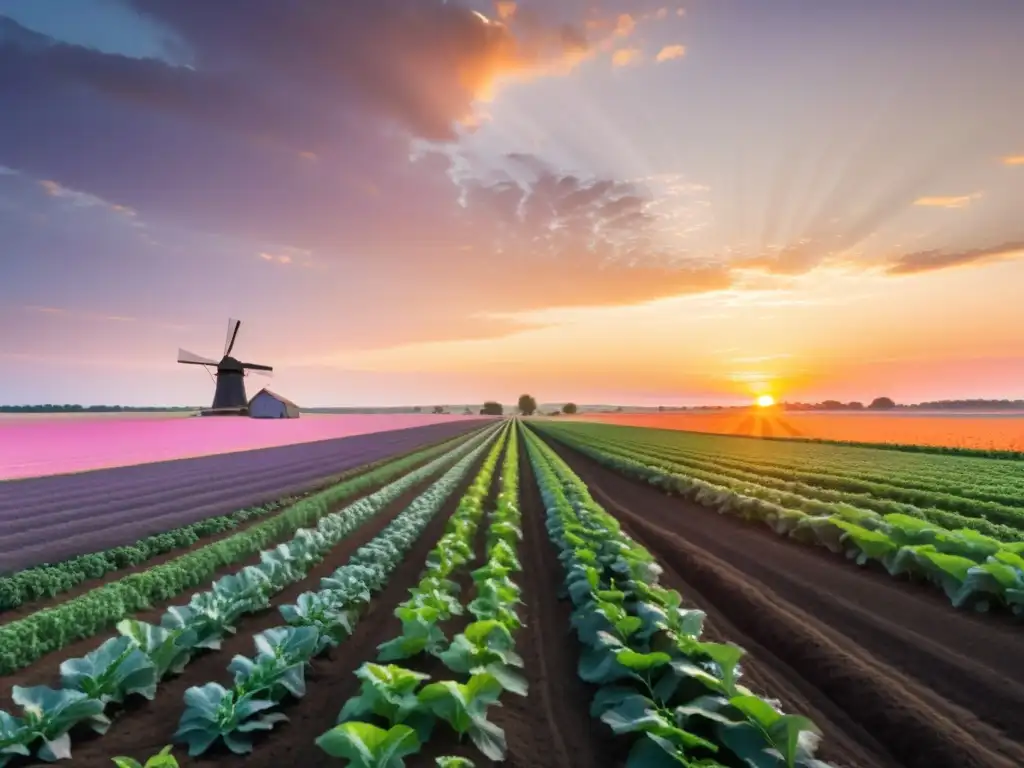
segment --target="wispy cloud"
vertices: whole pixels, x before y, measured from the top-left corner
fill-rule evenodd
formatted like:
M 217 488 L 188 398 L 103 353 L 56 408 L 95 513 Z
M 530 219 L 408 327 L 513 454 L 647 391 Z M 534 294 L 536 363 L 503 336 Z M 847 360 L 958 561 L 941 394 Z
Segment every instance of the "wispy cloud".
M 77 207 L 100 207 L 130 218 L 136 217 L 136 211 L 130 207 L 110 202 L 92 194 L 69 188 L 54 180 L 44 179 L 38 181 L 38 185 L 51 197 L 67 200 Z
M 612 64 L 616 67 L 623 67 L 638 63 L 641 57 L 641 51 L 636 48 L 624 48 L 616 50 L 612 56 Z
M 143 326 L 179 331 L 190 329 L 190 325 L 165 321 L 97 311 L 44 305 L 27 305 L 19 306 L 15 305 L 12 309 L 31 314 L 49 316 L 62 319 L 66 322 L 80 323 L 84 321 L 139 324 Z
M 686 51 L 685 46 L 678 44 L 674 45 L 666 45 L 659 51 L 656 57 L 656 62 L 664 62 L 684 57 Z
M 914 206 L 925 207 L 936 207 L 952 209 L 958 209 L 967 207 L 983 196 L 981 192 L 976 192 L 968 195 L 954 196 L 926 196 L 918 198 L 914 202 Z
M 262 251 L 258 253 L 259 258 L 267 262 L 283 265 L 296 264 L 303 266 L 312 266 L 312 252 L 304 249 L 289 247 L 285 247 L 280 249 L 275 249 L 277 252 L 267 251 Z
M 1020 155 L 1015 155 L 1007 156 L 1002 159 L 1003 164 L 1007 166 L 1024 166 L 1024 154 Z
M 885 273 L 891 275 L 911 275 L 986 262 L 1024 257 L 1024 241 L 1013 241 L 985 248 L 955 251 L 931 250 L 906 254 L 892 261 Z
M 636 20 L 629 14 L 624 13 L 619 15 L 616 20 L 615 33 L 617 36 L 624 37 L 628 36 L 635 30 L 636 24 Z

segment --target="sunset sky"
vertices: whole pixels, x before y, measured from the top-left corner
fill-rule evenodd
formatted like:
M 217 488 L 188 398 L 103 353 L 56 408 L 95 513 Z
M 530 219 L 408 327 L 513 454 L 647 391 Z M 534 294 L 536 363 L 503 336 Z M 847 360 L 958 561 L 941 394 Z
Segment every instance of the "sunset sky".
M 749 402 L 760 393 L 790 400 L 1024 398 L 1024 3 L 1019 0 L 651 0 L 529 0 L 493 3 L 464 0 L 223 0 L 0 0 L 0 403 L 206 404 L 213 388 L 202 369 L 174 364 L 178 347 L 219 358 L 228 316 L 243 319 L 236 356 L 277 368 L 272 387 L 303 405 L 381 405 L 514 399 L 526 390 L 547 401 L 673 404 Z

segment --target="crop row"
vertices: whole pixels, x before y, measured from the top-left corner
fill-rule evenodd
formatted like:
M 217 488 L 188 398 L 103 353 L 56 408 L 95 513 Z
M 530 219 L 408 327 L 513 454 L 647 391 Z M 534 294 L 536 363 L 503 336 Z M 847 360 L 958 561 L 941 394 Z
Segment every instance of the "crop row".
M 340 483 L 297 503 L 271 518 L 235 534 L 144 571 L 104 585 L 53 607 L 44 609 L 0 627 L 0 674 L 9 674 L 30 664 L 47 653 L 58 650 L 75 641 L 91 637 L 111 627 L 127 616 L 166 601 L 211 579 L 220 568 L 246 560 L 275 542 L 297 534 L 302 528 L 314 525 L 337 505 L 379 484 L 400 478 L 398 482 L 355 504 L 364 504 L 392 493 L 396 485 L 426 479 L 487 438 L 488 432 L 473 437 L 410 474 L 409 469 L 422 461 L 423 456 L 418 453 Z
M 546 509 L 547 529 L 565 570 L 564 588 L 573 606 L 571 625 L 583 649 L 578 664 L 579 677 L 597 687 L 590 713 L 610 727 L 615 735 L 629 741 L 627 768 L 654 768 L 698 765 L 710 768 L 741 764 L 775 768 L 821 768 L 826 765 L 813 757 L 820 734 L 813 722 L 801 715 L 785 714 L 774 704 L 740 684 L 739 662 L 745 652 L 738 646 L 701 640 L 704 612 L 682 608 L 682 595 L 657 584 L 661 570 L 650 553 L 621 530 L 619 524 L 590 497 L 587 487 L 551 449 L 529 432 L 525 442 Z
M 237 655 L 228 667 L 235 680 L 231 690 L 212 682 L 186 690 L 185 708 L 173 739 L 188 745 L 190 756 L 201 755 L 220 740 L 233 752 L 244 755 L 252 750 L 251 735 L 254 731 L 272 729 L 276 723 L 286 721 L 288 717 L 277 710 L 284 701 L 305 696 L 305 669 L 313 659 L 351 634 L 362 609 L 371 601 L 373 594 L 383 590 L 395 570 L 486 446 L 481 446 L 466 457 L 394 519 L 378 536 L 355 552 L 348 562 L 322 581 L 320 591 L 303 593 L 295 604 L 281 607 L 281 614 L 289 626 L 271 629 L 255 637 L 257 653 L 253 658 Z M 471 490 L 472 494 L 485 478 L 488 482 L 502 444 L 503 438 L 495 442 Z
M 363 664 L 355 673 L 361 684 L 358 694 L 347 701 L 338 716 L 339 724 L 320 737 L 316 743 L 329 754 L 361 764 L 360 756 L 374 756 L 367 764 L 382 765 L 387 754 L 395 768 L 404 765 L 404 758 L 419 752 L 434 735 L 437 723 L 446 723 L 460 738 L 467 737 L 489 760 L 504 760 L 506 747 L 503 729 L 487 719 L 487 709 L 496 703 L 504 689 L 526 696 L 526 682 L 516 670 L 523 662 L 515 653 L 512 631 L 520 626 L 514 609 L 520 592 L 507 575 L 519 567 L 514 548 L 519 536 L 518 509 L 508 490 L 516 485 L 516 434 L 511 428 L 498 504 L 490 519 L 487 534 L 488 562 L 472 574 L 477 596 L 464 607 L 460 584 L 454 580 L 475 558 L 473 544 L 484 513 L 484 503 L 499 456 L 497 450 L 490 455 L 474 486 L 467 492 L 434 549 L 427 555 L 424 573 L 408 599 L 394 611 L 401 624 L 401 634 L 379 646 L 376 662 Z M 425 684 L 431 676 L 416 669 L 417 664 L 434 656 L 449 672 L 465 681 L 451 678 Z M 476 618 L 449 642 L 442 627 L 467 611 Z
M 754 483 L 739 483 L 718 475 L 717 482 L 701 478 L 684 466 L 631 449 L 598 446 L 563 431 L 545 428 L 541 430 L 621 474 L 638 479 L 722 513 L 766 524 L 777 533 L 842 554 L 862 565 L 872 560 L 881 563 L 891 575 L 924 579 L 942 588 L 954 606 L 986 611 L 994 604 L 1011 608 L 1016 614 L 1024 614 L 1024 543 L 1007 544 L 968 529 L 948 530 L 927 521 L 904 514 L 881 514 L 843 504 L 809 504 Z
M 43 597 L 55 597 L 87 581 L 101 578 L 109 573 L 141 565 L 156 557 L 178 549 L 193 547 L 202 540 L 232 530 L 294 504 L 301 497 L 293 496 L 231 513 L 210 518 L 146 537 L 131 545 L 121 546 L 72 558 L 61 562 L 28 568 L 0 578 L 0 612 L 14 608 Z M 322 487 L 330 487 L 393 462 L 404 457 L 390 457 L 344 472 L 324 483 Z M 459 437 L 407 454 L 424 461 L 444 453 L 465 438 Z
M 951 523 L 952 519 L 969 521 L 990 528 L 978 531 L 992 536 L 996 530 L 1020 539 L 1024 534 L 1024 489 L 1015 492 L 1009 484 L 1001 486 L 1002 493 L 991 493 L 988 500 L 963 496 L 939 490 L 941 482 L 930 483 L 928 488 L 907 487 L 884 481 L 880 475 L 870 474 L 873 479 L 853 474 L 838 475 L 803 462 L 777 461 L 768 455 L 748 456 L 738 453 L 708 450 L 697 446 L 687 447 L 655 434 L 645 435 L 643 431 L 625 430 L 620 432 L 597 429 L 583 423 L 564 426 L 558 425 L 555 429 L 576 435 L 590 442 L 599 442 L 656 452 L 697 468 L 744 473 L 766 481 L 777 481 L 800 490 L 804 495 L 825 494 L 848 500 L 852 503 L 909 506 L 940 518 L 932 521 L 945 526 L 958 525 L 963 528 L 965 523 Z M 733 447 L 743 445 L 739 440 Z
M 804 442 L 694 433 L 671 430 L 577 422 L 557 424 L 560 429 L 568 429 L 619 441 L 639 441 L 651 445 L 658 445 L 702 456 L 713 456 L 767 465 L 783 469 L 848 477 L 880 484 L 996 502 L 1018 507 L 1024 505 L 1024 482 L 1019 463 L 989 459 L 884 453 L 872 448 L 846 448 L 828 445 L 811 445 Z
M 937 508 L 921 508 L 863 491 L 857 492 L 821 487 L 802 481 L 800 473 L 789 473 L 746 463 L 682 454 L 672 449 L 633 441 L 616 441 L 586 436 L 582 439 L 588 444 L 606 451 L 642 458 L 655 466 L 665 465 L 676 471 L 683 471 L 689 476 L 742 492 L 754 487 L 754 495 L 769 494 L 769 500 L 811 512 L 827 513 L 836 505 L 872 511 L 883 515 L 898 514 L 917 518 L 946 529 L 968 529 L 1001 542 L 1011 543 L 1024 541 L 1024 510 L 981 502 L 965 502 L 964 508 L 1002 519 L 1012 519 L 1021 525 L 1016 527 Z M 565 434 L 556 429 L 552 434 Z
M 152 700 L 163 677 L 180 674 L 197 652 L 219 649 L 225 635 L 233 633 L 240 616 L 269 609 L 271 596 L 299 580 L 341 540 L 404 493 L 457 458 L 457 463 L 404 511 L 373 542 L 357 551 L 358 564 L 375 574 L 387 565 L 386 553 L 402 546 L 402 538 L 435 513 L 496 433 L 492 430 L 341 510 L 320 516 L 315 529 L 299 528 L 291 541 L 261 552 L 261 563 L 217 580 L 208 591 L 195 594 L 187 605 L 169 608 L 158 626 L 129 619 L 118 624 L 119 636 L 111 638 L 86 656 L 61 663 L 61 688 L 14 686 L 12 699 L 23 711 L 21 717 L 0 711 L 0 766 L 16 755 L 31 755 L 46 761 L 70 757 L 70 729 L 77 724 L 85 725 L 102 734 L 111 726 L 104 710 L 134 693 Z M 268 631 L 257 637 L 257 648 L 276 657 L 308 646 L 311 636 L 319 646 L 319 631 L 301 626 Z M 236 676 L 248 669 L 246 680 L 258 678 L 260 668 L 237 662 Z M 245 710 L 245 703 L 227 708 L 235 715 Z M 197 697 L 191 688 L 186 701 Z

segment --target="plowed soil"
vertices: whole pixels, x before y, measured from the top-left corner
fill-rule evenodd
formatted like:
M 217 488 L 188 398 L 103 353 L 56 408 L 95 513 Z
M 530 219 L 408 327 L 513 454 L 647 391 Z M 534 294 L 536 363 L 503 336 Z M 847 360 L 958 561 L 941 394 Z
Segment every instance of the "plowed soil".
M 780 538 L 766 528 L 720 515 L 618 475 L 570 449 L 550 443 L 587 484 L 595 500 L 620 519 L 628 532 L 654 553 L 666 571 L 662 581 L 678 589 L 690 603 L 708 612 L 710 632 L 747 648 L 746 679 L 762 692 L 782 699 L 787 709 L 811 716 L 824 730 L 823 758 L 849 766 L 906 766 L 910 768 L 1006 768 L 1024 766 L 1024 629 L 1000 618 L 957 612 L 932 591 L 851 564 L 827 552 Z

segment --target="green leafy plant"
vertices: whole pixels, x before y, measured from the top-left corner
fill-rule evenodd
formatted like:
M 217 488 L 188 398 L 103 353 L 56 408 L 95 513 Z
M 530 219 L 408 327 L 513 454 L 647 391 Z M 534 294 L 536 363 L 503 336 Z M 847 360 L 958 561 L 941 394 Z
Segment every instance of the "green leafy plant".
M 251 732 L 262 730 L 271 730 L 275 724 L 289 719 L 283 714 L 265 712 L 276 704 L 272 701 L 249 693 L 240 695 L 216 683 L 209 683 L 186 690 L 185 695 L 185 709 L 173 738 L 177 742 L 187 744 L 189 755 L 193 757 L 204 753 L 220 738 L 232 753 L 246 754 L 252 751 Z
M 149 658 L 155 667 L 158 681 L 168 675 L 177 675 L 181 673 L 190 660 L 198 639 L 196 632 L 189 628 L 183 627 L 173 630 L 132 619 L 127 619 L 117 624 L 117 631 L 123 636 L 129 638 L 134 645 Z
M 141 764 L 135 759 L 128 757 L 114 757 L 112 760 L 118 768 L 178 768 L 179 764 L 171 753 L 172 746 L 168 745 L 162 749 L 159 753 L 148 758 L 145 764 Z
M 523 660 L 514 650 L 515 643 L 511 633 L 505 625 L 495 619 L 470 623 L 462 634 L 456 635 L 448 649 L 437 655 L 452 672 L 469 675 L 489 672 L 504 689 L 522 696 L 527 695 L 527 681 L 514 667 L 523 667 Z
M 402 623 L 402 631 L 399 636 L 378 646 L 378 660 L 384 662 L 396 661 L 409 658 L 425 652 L 433 654 L 440 651 L 446 639 L 443 632 L 437 625 L 441 615 L 437 608 L 403 606 L 394 611 Z
M 81 658 L 64 661 L 60 666 L 61 685 L 66 689 L 80 691 L 104 704 L 111 702 L 122 702 L 127 695 L 134 693 L 141 695 L 150 700 L 154 699 L 158 680 L 158 670 L 149 657 L 128 637 L 122 636 L 108 639 L 96 650 Z
M 415 717 L 422 712 L 416 689 L 430 676 L 395 665 L 382 665 L 366 662 L 354 673 L 362 682 L 359 694 L 346 702 L 337 719 L 341 723 L 373 716 L 380 717 L 392 726 L 413 720 L 425 738 L 429 736 L 429 728 L 425 728 L 424 719 Z
M 329 755 L 348 760 L 348 765 L 352 768 L 405 768 L 404 758 L 418 752 L 421 745 L 416 733 L 412 728 L 404 725 L 395 725 L 386 730 L 377 727 L 371 724 L 359 722 L 347 722 L 336 726 L 316 740 L 316 744 Z
M 49 762 L 71 758 L 71 741 L 68 732 L 76 725 L 84 723 L 97 733 L 105 733 L 111 722 L 103 715 L 104 703 L 79 691 L 71 690 L 57 690 L 44 686 L 23 687 L 15 685 L 12 690 L 12 701 L 23 710 L 23 718 L 14 717 L 5 712 L 0 712 L 0 767 L 15 756 L 29 756 L 33 747 L 41 742 L 36 753 L 39 759 Z
M 492 675 L 485 673 L 474 675 L 464 684 L 449 680 L 429 684 L 420 691 L 418 698 L 423 705 L 438 718 L 444 720 L 462 737 L 468 736 L 474 745 L 489 759 L 497 761 L 503 760 L 507 749 L 504 731 L 486 718 L 488 707 L 496 704 L 503 690 L 502 684 Z

